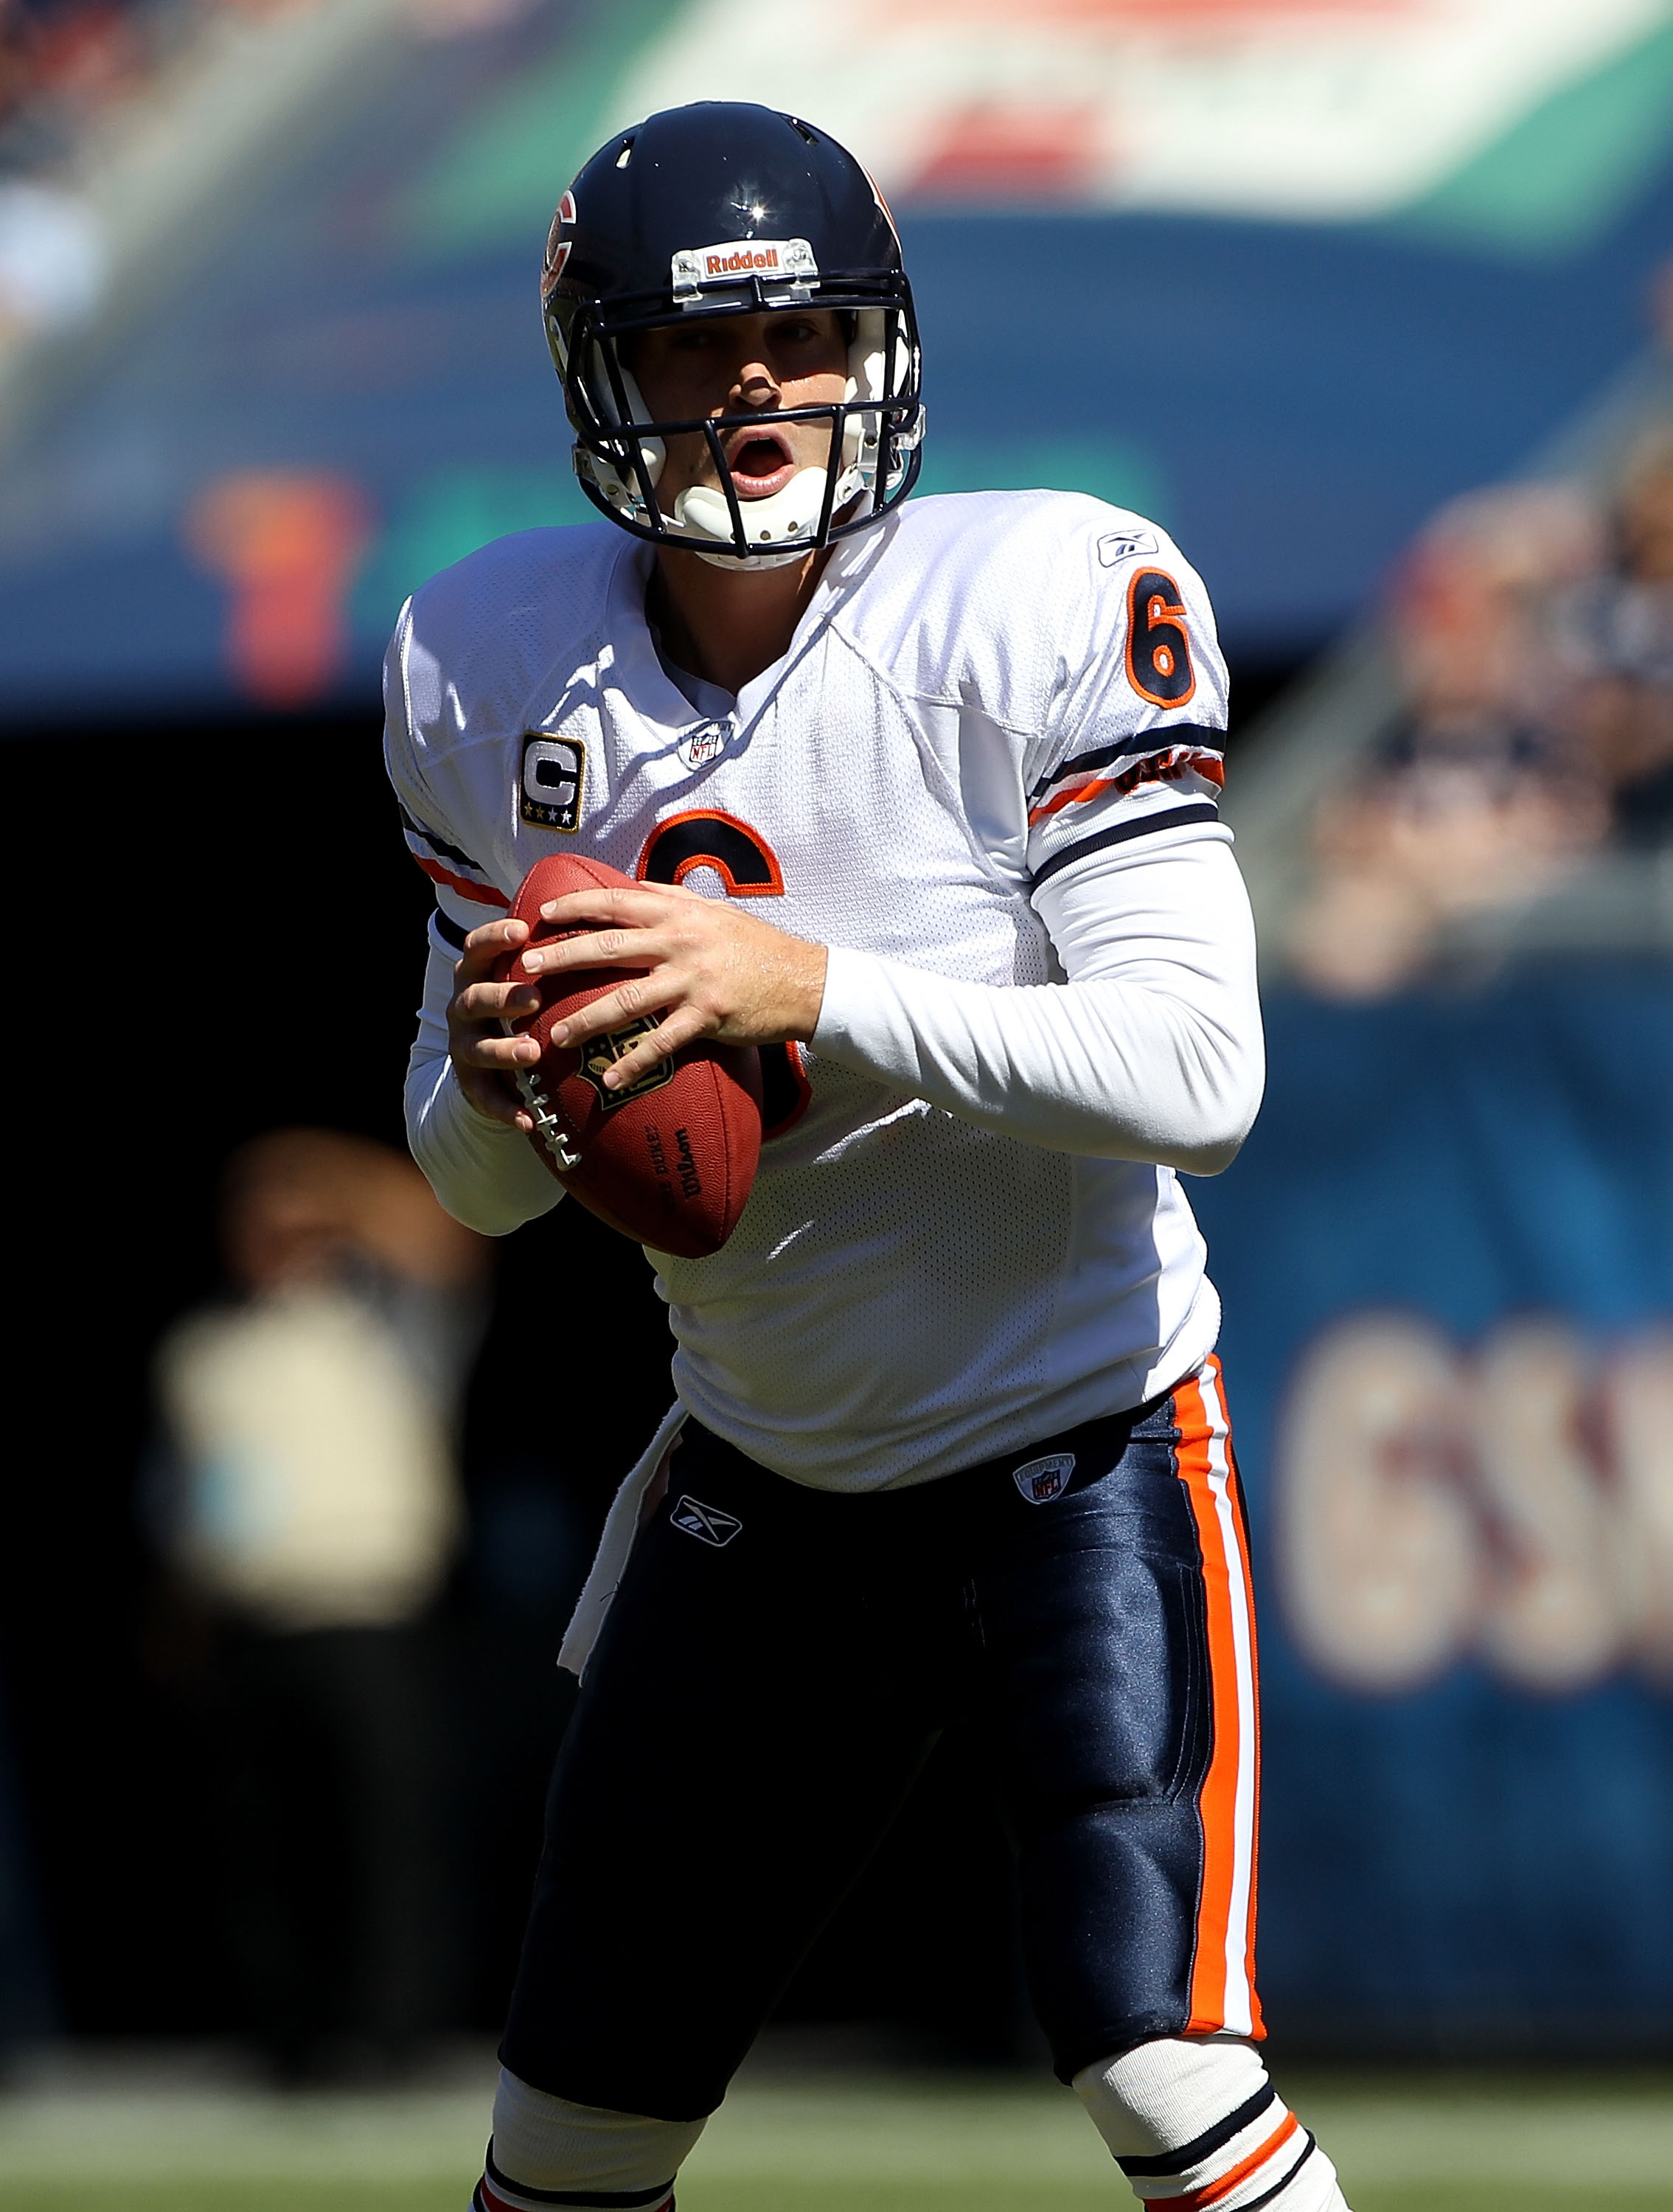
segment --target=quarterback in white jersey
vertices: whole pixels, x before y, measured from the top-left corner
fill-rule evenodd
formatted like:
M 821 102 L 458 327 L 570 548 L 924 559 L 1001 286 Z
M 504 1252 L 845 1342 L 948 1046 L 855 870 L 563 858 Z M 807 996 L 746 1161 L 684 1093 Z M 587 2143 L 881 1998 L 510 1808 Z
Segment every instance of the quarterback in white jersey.
M 566 194 L 549 242 L 542 295 L 597 525 L 502 539 L 434 580 L 404 609 L 387 665 L 387 758 L 415 859 L 438 887 L 428 981 L 406 1101 L 413 1152 L 451 1212 L 498 1235 L 558 1200 L 508 1079 L 536 1048 L 505 1033 L 540 976 L 606 961 L 636 977 L 569 1024 L 569 1041 L 652 1018 L 616 1083 L 701 1036 L 761 1050 L 764 1101 L 761 1167 L 739 1227 L 712 1257 L 650 1255 L 673 1328 L 676 1407 L 620 1503 L 564 1656 L 586 1676 L 556 1781 L 546 1856 L 507 2039 L 481 2212 L 553 2203 L 657 2208 L 762 2017 L 949 1718 L 985 1732 L 1019 1856 L 1031 1989 L 1056 2055 L 1142 2197 L 1231 2212 L 1340 2206 L 1333 2170 L 1265 2079 L 1252 1959 L 1257 1722 L 1246 1540 L 1214 1345 L 1220 1313 L 1179 1173 L 1215 1173 L 1232 1160 L 1259 1105 L 1262 1054 L 1249 908 L 1218 811 L 1226 680 L 1202 582 L 1153 523 L 1075 493 L 991 493 L 907 501 L 923 429 L 916 329 L 893 225 L 863 169 L 812 125 L 761 108 L 712 103 L 657 116 L 602 149 Z M 775 1866 L 733 1941 L 635 1926 L 668 1822 L 677 1858 Z M 536 860 L 578 850 L 637 880 L 549 908 L 593 933 L 522 955 L 523 983 L 492 980 L 526 927 L 496 919 Z M 733 1753 L 693 1748 L 724 1699 Z

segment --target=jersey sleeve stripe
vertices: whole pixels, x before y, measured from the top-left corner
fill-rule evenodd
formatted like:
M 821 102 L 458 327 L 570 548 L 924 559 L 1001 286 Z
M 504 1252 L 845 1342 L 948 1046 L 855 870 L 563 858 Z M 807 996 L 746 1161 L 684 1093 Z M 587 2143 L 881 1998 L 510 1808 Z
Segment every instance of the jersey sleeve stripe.
M 1033 874 L 1033 887 L 1037 889 L 1072 862 L 1116 845 L 1157 831 L 1196 823 L 1219 821 L 1219 807 L 1214 801 L 1200 801 L 1155 811 L 1121 823 L 1079 841 L 1050 856 Z
M 1224 785 L 1224 763 L 1220 752 L 1193 746 L 1175 746 L 1147 755 L 1116 776 L 1097 777 L 1059 792 L 1030 811 L 1027 819 L 1031 827 L 1068 807 L 1085 802 L 1112 791 L 1124 794 L 1147 781 L 1176 781 L 1191 773 L 1219 788 Z
M 511 901 L 496 888 L 463 877 L 436 861 L 414 854 L 415 860 L 421 871 L 436 883 L 446 886 L 468 900 L 502 910 L 508 908 Z
M 470 855 L 429 830 L 413 817 L 403 804 L 398 808 L 403 826 L 410 836 L 416 837 L 441 859 L 453 860 L 479 873 L 485 872 Z
M 1226 732 L 1203 725 L 1182 723 L 1148 730 L 1134 738 L 1095 749 L 1067 760 L 1039 778 L 1028 794 L 1031 805 L 1054 785 L 1073 776 L 1092 774 L 1118 760 L 1132 759 L 1185 745 L 1215 753 L 1223 753 Z
M 465 947 L 466 932 L 438 908 L 433 911 L 430 919 L 438 938 L 446 945 L 456 951 L 462 952 Z

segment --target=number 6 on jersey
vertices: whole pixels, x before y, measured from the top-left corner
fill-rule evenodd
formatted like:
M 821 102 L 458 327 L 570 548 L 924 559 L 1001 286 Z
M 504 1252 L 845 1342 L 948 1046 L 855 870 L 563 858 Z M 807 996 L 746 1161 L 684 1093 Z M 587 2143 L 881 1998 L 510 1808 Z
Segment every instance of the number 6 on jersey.
M 636 872 L 639 880 L 678 885 L 692 870 L 705 866 L 717 872 L 729 897 L 782 896 L 785 888 L 778 859 L 760 833 L 739 818 L 718 810 L 697 810 L 665 819 L 653 830 L 641 855 Z M 790 1042 L 758 1047 L 761 1065 L 763 1141 L 784 1134 L 804 1114 L 812 1095 L 798 1046 Z
M 1128 595 L 1129 623 L 1126 657 L 1129 678 L 1138 695 L 1159 707 L 1177 707 L 1187 703 L 1195 690 L 1195 678 L 1179 587 L 1173 576 L 1157 569 L 1142 569 L 1132 579 Z

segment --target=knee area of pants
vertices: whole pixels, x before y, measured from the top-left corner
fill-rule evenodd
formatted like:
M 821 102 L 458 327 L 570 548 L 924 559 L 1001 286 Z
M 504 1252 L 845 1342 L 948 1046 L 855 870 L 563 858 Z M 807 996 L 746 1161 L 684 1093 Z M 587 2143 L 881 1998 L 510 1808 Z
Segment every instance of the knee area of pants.
M 493 2166 L 508 2182 L 532 2191 L 617 2196 L 654 2191 L 671 2182 L 703 2131 L 706 2120 L 677 2122 L 579 2105 L 532 2087 L 502 2068 L 495 2101 L 490 2156 Z

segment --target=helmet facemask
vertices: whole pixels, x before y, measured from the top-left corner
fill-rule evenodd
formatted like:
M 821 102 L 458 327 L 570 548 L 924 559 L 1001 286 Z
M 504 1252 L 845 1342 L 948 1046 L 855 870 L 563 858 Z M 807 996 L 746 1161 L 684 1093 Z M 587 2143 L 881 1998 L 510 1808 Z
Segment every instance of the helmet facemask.
M 895 297 L 879 300 L 875 282 L 851 293 L 838 282 L 768 293 L 758 280 L 670 313 L 666 299 L 615 303 L 566 299 L 557 287 L 546 307 L 548 331 L 577 440 L 574 461 L 582 489 L 596 507 L 635 535 L 655 543 L 688 547 L 715 565 L 774 567 L 793 562 L 881 517 L 906 496 L 917 476 L 923 423 L 916 326 L 903 280 Z M 679 325 L 693 314 L 710 319 L 800 306 L 836 310 L 850 320 L 843 400 L 677 422 L 654 420 L 621 356 L 622 341 L 648 329 Z M 739 498 L 727 461 L 724 441 L 739 429 L 759 426 L 764 418 L 776 424 L 818 421 L 830 427 L 830 451 L 824 465 L 800 466 L 782 489 L 756 501 Z M 718 482 L 686 488 L 666 511 L 657 495 L 670 436 L 698 434 L 705 438 Z

